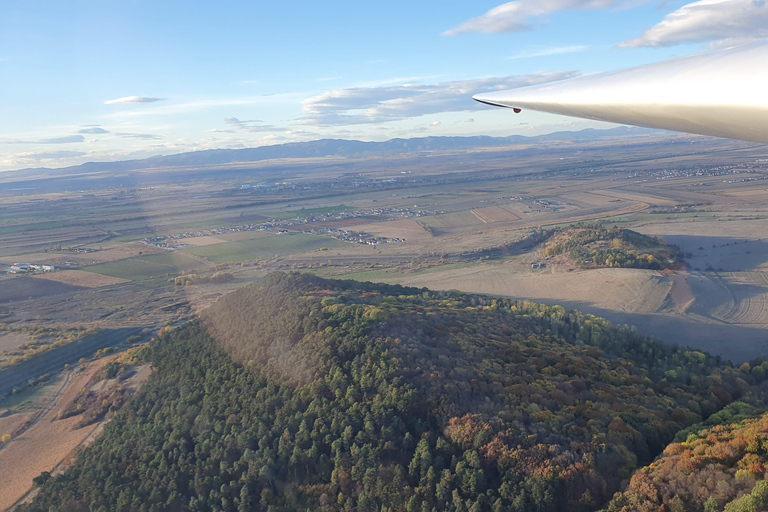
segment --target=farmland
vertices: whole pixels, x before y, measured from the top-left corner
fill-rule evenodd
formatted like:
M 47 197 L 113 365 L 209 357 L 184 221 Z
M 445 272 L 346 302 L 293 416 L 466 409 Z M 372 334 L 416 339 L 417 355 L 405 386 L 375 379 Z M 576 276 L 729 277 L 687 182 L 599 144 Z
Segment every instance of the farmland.
M 26 387 L 0 405 L 14 413 L 0 418 L 0 426 L 20 426 L 51 399 L 63 381 L 61 370 L 134 333 L 184 323 L 223 296 L 276 271 L 307 271 L 327 276 L 487 294 L 579 309 L 637 329 L 664 342 L 688 344 L 740 363 L 768 352 L 768 169 L 762 149 L 740 143 L 664 135 L 494 148 L 380 158 L 336 158 L 242 163 L 128 172 L 134 181 L 117 181 L 106 172 L 56 178 L 56 191 L 43 179 L 0 176 L 0 271 L 18 262 L 58 267 L 55 271 L 22 275 L 0 272 L 0 347 L 5 365 L 39 341 L 27 333 L 38 328 L 58 330 L 98 328 L 100 334 L 0 370 L 0 380 L 7 391 L 57 371 L 40 387 Z M 562 256 L 547 257 L 540 233 L 581 222 L 593 222 L 630 229 L 681 247 L 683 263 L 673 269 L 591 268 Z M 82 436 L 64 428 L 47 432 L 77 445 Z M 266 183 L 270 186 L 242 188 L 247 183 Z M 27 193 L 9 192 L 9 188 L 32 188 Z M 366 243 L 389 238 L 397 243 Z
M 309 234 L 300 234 L 293 233 L 259 238 L 252 240 L 233 242 L 194 248 L 185 250 L 186 253 L 202 257 L 216 263 L 238 263 L 257 260 L 266 260 L 291 254 L 346 247 L 348 244 L 336 240 Z
M 100 264 L 86 267 L 88 271 L 116 278 L 128 280 L 140 280 L 163 275 L 167 275 L 182 271 L 193 271 L 205 266 L 205 264 L 181 254 L 159 254 Z
M 663 324 L 680 320 L 702 328 L 684 328 L 684 342 L 714 345 L 728 327 L 749 329 L 749 340 L 759 339 L 768 321 L 762 311 L 767 254 L 768 210 L 764 204 L 767 170 L 760 150 L 746 144 L 693 137 L 640 136 L 577 143 L 562 142 L 466 151 L 459 156 L 449 152 L 387 158 L 335 158 L 297 163 L 261 162 L 162 171 L 136 170 L 138 187 L 120 187 L 106 175 L 80 176 L 77 187 L 89 182 L 88 192 L 40 190 L 36 193 L 0 195 L 0 205 L 4 210 L 0 265 L 23 261 L 61 266 L 65 271 L 31 277 L 4 277 L 0 289 L 0 322 L 40 322 L 44 324 L 88 322 L 108 328 L 178 321 L 221 296 L 274 270 L 310 270 L 334 277 L 345 275 L 551 301 L 592 310 L 619 321 L 642 323 L 661 338 L 676 331 L 627 314 L 651 315 Z M 533 273 L 530 266 L 543 258 L 536 244 L 518 245 L 536 228 L 598 221 L 634 230 L 682 247 L 687 267 L 675 278 L 642 271 L 646 283 L 679 280 L 659 306 L 654 286 L 603 283 L 598 303 L 590 300 L 591 282 L 602 282 L 598 271 L 571 268 L 557 261 Z M 402 241 L 371 246 L 341 241 L 328 235 L 342 232 Z M 172 281 L 182 273 L 199 275 L 198 284 L 178 288 Z M 205 280 L 217 271 L 233 274 L 233 281 L 218 285 Z M 162 248 L 143 242 L 155 238 L 173 242 Z M 700 277 L 702 290 L 709 284 L 720 293 L 696 292 Z M 632 299 L 621 294 L 634 285 Z M 634 311 L 632 304 L 645 304 L 643 311 Z

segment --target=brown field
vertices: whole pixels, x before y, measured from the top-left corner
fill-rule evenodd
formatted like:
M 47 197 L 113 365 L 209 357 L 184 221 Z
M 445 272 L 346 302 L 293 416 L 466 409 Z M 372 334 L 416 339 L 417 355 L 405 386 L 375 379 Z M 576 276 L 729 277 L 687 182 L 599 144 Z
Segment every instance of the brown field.
M 615 200 L 612 197 L 603 195 L 595 194 L 587 192 L 572 192 L 561 196 L 567 200 L 571 200 L 593 206 L 604 206 L 609 204 Z
M 661 310 L 671 287 L 669 280 L 655 272 L 632 269 L 603 269 L 562 273 L 524 271 L 516 264 L 492 264 L 444 272 L 436 271 L 417 276 L 407 276 L 399 282 L 404 284 L 442 289 L 453 289 L 513 297 L 521 300 L 579 302 L 602 308 L 618 310 L 629 313 L 652 313 Z M 613 290 L 610 294 L 605 293 L 607 289 Z
M 33 253 L 14 256 L 0 256 L 0 263 L 9 264 L 17 262 L 23 262 L 39 264 L 61 264 L 66 261 L 82 265 L 102 263 L 137 257 L 141 255 L 147 255 L 164 253 L 164 250 L 138 242 L 136 243 L 128 243 L 91 252 L 47 252 Z
M 469 228 L 482 226 L 485 223 L 469 211 L 462 211 L 459 212 L 444 214 L 422 219 L 422 222 L 427 225 L 438 230 L 445 230 L 455 228 L 465 229 Z
M 722 301 L 713 308 L 711 313 L 713 317 L 730 324 L 737 324 L 768 328 L 768 274 L 761 272 L 744 272 L 742 273 L 730 273 L 718 274 L 719 282 L 727 293 L 726 299 Z
M 27 334 L 22 332 L 0 332 L 0 353 L 8 351 L 13 351 L 34 339 Z
M 521 218 L 502 207 L 496 206 L 491 206 L 483 208 L 470 210 L 472 213 L 479 218 L 482 222 L 487 223 L 506 222 L 518 220 Z
M 34 413 L 29 412 L 27 413 L 22 413 L 12 414 L 4 417 L 0 417 L 0 437 L 1 437 L 7 434 L 12 434 L 26 423 L 34 417 Z
M 203 236 L 201 237 L 197 237 L 185 238 L 179 242 L 190 245 L 195 247 L 199 247 L 218 244 L 225 243 L 229 240 L 212 236 Z
M 432 237 L 416 220 L 410 219 L 356 225 L 353 229 L 358 232 L 370 233 L 376 236 L 384 237 L 405 239 L 407 242 L 428 239 Z
M 688 276 L 672 273 L 670 278 L 672 285 L 669 295 L 677 311 L 683 313 L 695 302 L 696 298 L 688 281 Z
M 747 190 L 739 190 L 729 191 L 725 192 L 725 195 L 737 198 L 742 201 L 755 202 L 763 204 L 768 204 L 768 189 L 760 190 L 749 189 Z
M 59 244 L 65 245 L 84 244 L 97 242 L 105 238 L 105 232 L 96 228 L 84 226 L 52 229 L 41 232 L 27 232 L 23 231 L 17 234 L 3 236 L 3 243 L 0 247 L 0 255 L 5 256 L 24 253 L 42 251 L 51 246 Z
M 102 263 L 137 257 L 141 255 L 161 254 L 165 252 L 164 250 L 142 243 L 137 242 L 124 244 L 117 247 L 109 248 L 84 255 L 83 258 L 87 262 Z
M 692 270 L 712 270 L 720 272 L 757 271 L 768 271 L 768 219 L 756 219 L 752 220 L 736 217 L 730 220 L 726 218 L 714 219 L 691 219 L 687 222 L 662 222 L 639 226 L 638 230 L 645 234 L 659 236 L 669 243 L 675 244 L 691 255 L 687 260 Z
M 32 479 L 44 471 L 51 471 L 64 461 L 72 458 L 73 453 L 85 442 L 93 440 L 93 435 L 103 423 L 99 423 L 76 429 L 75 426 L 80 418 L 76 416 L 61 420 L 56 419 L 57 414 L 68 406 L 77 396 L 93 376 L 97 372 L 115 357 L 100 359 L 74 371 L 63 384 L 42 412 L 42 416 L 31 424 L 21 435 L 12 439 L 0 452 L 0 473 L 5 477 L 0 480 L 0 510 L 5 510 L 24 496 L 32 487 Z M 149 367 L 141 367 L 128 384 L 136 388 L 145 383 L 149 373 Z M 24 413 L 9 416 L 0 420 L 19 422 L 31 413 Z
M 71 376 L 69 382 L 65 383 L 53 405 L 38 421 L 19 436 L 11 440 L 0 453 L 0 473 L 5 476 L 0 482 L 0 509 L 5 510 L 26 494 L 32 488 L 32 479 L 44 471 L 50 471 L 85 439 L 97 425 L 93 425 L 76 430 L 74 426 L 78 421 L 77 417 L 54 421 L 57 414 L 73 401 L 91 377 L 104 363 L 94 364 Z
M 601 195 L 610 198 L 617 198 L 624 199 L 636 202 L 649 203 L 647 204 L 658 206 L 673 206 L 679 203 L 676 201 L 647 194 L 633 193 L 611 189 L 609 190 L 596 190 L 592 193 L 595 195 Z
M 33 278 L 46 280 L 87 288 L 97 288 L 115 285 L 130 282 L 127 280 L 79 270 L 64 270 L 36 275 Z

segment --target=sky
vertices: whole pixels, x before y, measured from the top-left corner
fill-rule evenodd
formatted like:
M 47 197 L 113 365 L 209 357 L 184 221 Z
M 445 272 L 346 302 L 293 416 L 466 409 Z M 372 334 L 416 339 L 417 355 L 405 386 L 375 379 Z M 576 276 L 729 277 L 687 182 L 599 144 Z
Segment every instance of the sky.
M 91 161 L 112 161 L 215 148 L 240 148 L 326 138 L 381 140 L 402 137 L 538 134 L 611 125 L 530 112 L 519 115 L 473 102 L 472 94 L 537 84 L 640 65 L 768 37 L 768 0 L 516 0 L 511 2 L 434 0 L 373 2 L 347 1 L 206 1 L 0 0 L 0 171 L 32 167 L 61 167 Z

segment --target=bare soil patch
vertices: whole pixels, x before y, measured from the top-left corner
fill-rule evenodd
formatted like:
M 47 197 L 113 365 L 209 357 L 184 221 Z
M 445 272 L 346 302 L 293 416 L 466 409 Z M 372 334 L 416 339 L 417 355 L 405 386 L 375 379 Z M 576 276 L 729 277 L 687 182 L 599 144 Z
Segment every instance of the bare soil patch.
M 688 275 L 672 274 L 669 276 L 672 283 L 672 286 L 670 292 L 670 297 L 678 311 L 685 312 L 693 303 L 696 299 L 688 282 Z
M 34 339 L 27 334 L 22 332 L 0 332 L 0 353 L 7 352 L 5 351 L 11 352 L 28 343 Z
M 42 472 L 52 470 L 81 444 L 97 426 L 96 424 L 77 429 L 78 416 L 56 421 L 57 414 L 66 408 L 78 395 L 94 374 L 112 359 L 106 358 L 90 364 L 76 372 L 55 403 L 38 421 L 21 435 L 11 440 L 5 448 L 0 451 L 0 474 L 5 475 L 0 481 L 0 510 L 5 510 L 26 494 L 32 488 L 32 480 Z
M 656 271 L 633 269 L 603 269 L 557 273 L 546 271 L 524 271 L 515 264 L 503 264 L 483 265 L 443 272 L 435 271 L 429 273 L 405 275 L 398 279 L 399 284 L 448 290 L 456 289 L 468 292 L 508 296 L 516 299 L 537 301 L 548 300 L 586 303 L 600 308 L 611 309 L 634 313 L 653 313 L 662 310 L 672 284 Z
M 593 192 L 596 195 L 602 195 L 611 198 L 617 198 L 624 199 L 636 202 L 642 202 L 657 206 L 673 206 L 679 203 L 668 198 L 664 198 L 646 194 L 635 193 L 613 190 L 597 190 Z
M 571 192 L 563 196 L 564 199 L 578 202 L 593 206 L 602 206 L 610 204 L 615 199 L 609 196 L 594 194 L 587 192 Z
M 0 418 L 0 437 L 1 437 L 7 434 L 12 435 L 34 417 L 34 413 L 30 412 L 24 412 L 20 413 L 12 414 Z M 0 414 L 2 414 L 1 410 Z
M 491 206 L 483 208 L 471 210 L 473 214 L 485 223 L 507 222 L 519 220 L 520 217 L 501 207 L 497 206 Z
M 355 231 L 368 233 L 381 237 L 405 239 L 406 242 L 411 241 L 427 239 L 432 237 L 416 220 L 410 219 L 400 220 L 378 223 L 362 224 L 354 226 Z
M 97 288 L 115 285 L 130 282 L 127 280 L 80 270 L 66 270 L 36 275 L 34 278 L 41 279 L 87 288 Z
M 119 245 L 116 247 L 108 248 L 85 254 L 79 255 L 72 261 L 76 261 L 82 264 L 89 264 L 109 262 L 132 258 L 144 255 L 161 254 L 167 252 L 162 249 L 138 242 Z
M 50 252 L 42 252 L 11 256 L 0 256 L 0 263 L 9 264 L 21 262 L 40 264 L 62 265 L 65 261 L 81 265 L 87 265 L 114 261 L 136 257 L 142 255 L 147 255 L 165 253 L 162 249 L 139 242 L 131 242 L 100 250 L 96 249 L 91 252 L 76 252 L 72 251 Z

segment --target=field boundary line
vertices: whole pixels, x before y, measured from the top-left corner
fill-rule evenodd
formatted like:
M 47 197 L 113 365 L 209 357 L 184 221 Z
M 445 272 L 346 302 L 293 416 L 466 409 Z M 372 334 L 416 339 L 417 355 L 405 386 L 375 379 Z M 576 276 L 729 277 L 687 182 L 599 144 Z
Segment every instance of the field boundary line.
M 8 442 L 0 445 L 0 451 L 13 442 L 17 438 L 21 436 L 31 428 L 38 424 L 47 413 L 50 412 L 64 393 L 71 382 L 71 378 L 74 370 L 67 371 L 67 373 L 64 381 L 55 394 L 40 411 L 35 418 L 25 424 L 22 430 Z

